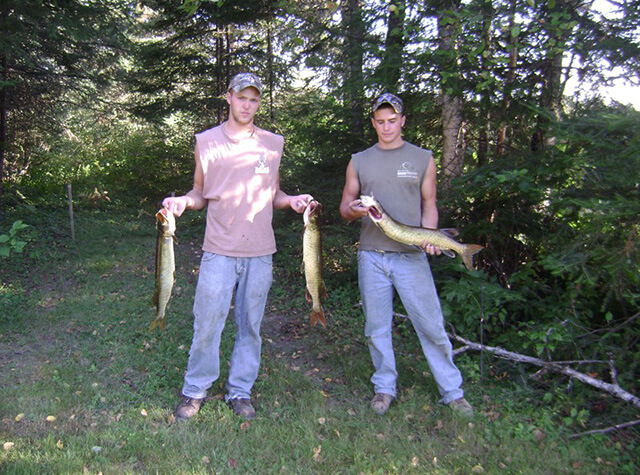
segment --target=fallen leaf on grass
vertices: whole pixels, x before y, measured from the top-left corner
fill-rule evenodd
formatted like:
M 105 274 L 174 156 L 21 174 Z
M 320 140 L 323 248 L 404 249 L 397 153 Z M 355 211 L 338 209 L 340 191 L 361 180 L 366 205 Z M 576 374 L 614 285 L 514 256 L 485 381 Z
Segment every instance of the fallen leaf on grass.
M 320 454 L 322 447 L 320 446 L 313 448 L 313 459 L 317 461 L 318 461 L 321 459 Z
M 52 415 L 48 415 L 46 419 L 48 422 L 52 422 L 56 421 L 56 417 Z
M 148 415 L 147 411 L 144 409 L 143 408 L 140 412 L 141 415 L 145 417 L 149 416 Z
M 414 456 L 412 459 L 411 464 L 414 468 L 418 466 L 419 461 L 418 457 Z
M 546 434 L 542 431 L 541 430 L 536 428 L 536 429 L 533 430 L 533 434 L 537 443 L 540 443 L 546 436 Z
M 243 431 L 244 431 L 251 427 L 251 423 L 247 421 L 245 421 L 240 425 L 240 429 Z
M 322 390 L 319 392 L 326 398 L 330 398 L 330 396 L 326 391 Z
M 475 466 L 474 466 L 471 471 L 473 473 L 484 473 L 484 468 L 479 464 Z
M 4 442 L 3 447 L 4 450 L 7 451 L 11 450 L 13 449 L 15 445 L 14 442 Z
M 64 448 L 64 444 L 61 439 L 59 439 L 56 444 L 56 446 L 58 449 L 62 449 Z
M 23 419 L 25 415 L 24 413 L 22 413 L 18 414 L 15 418 L 15 422 L 19 422 Z
M 210 458 L 207 456 L 203 456 L 202 458 L 202 462 L 206 465 L 210 464 Z
M 325 424 L 326 420 L 326 418 L 325 417 L 322 417 L 318 418 L 318 423 L 322 425 Z

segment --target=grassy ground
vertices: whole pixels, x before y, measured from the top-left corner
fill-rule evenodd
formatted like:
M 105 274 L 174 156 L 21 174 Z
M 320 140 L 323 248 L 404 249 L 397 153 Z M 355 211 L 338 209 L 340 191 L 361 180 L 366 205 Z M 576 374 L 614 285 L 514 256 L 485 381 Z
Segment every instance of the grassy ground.
M 404 322 L 398 322 L 396 340 L 400 383 L 398 400 L 384 418 L 369 411 L 371 364 L 362 331 L 364 321 L 357 304 L 353 249 L 343 242 L 354 230 L 338 224 L 325 228 L 326 279 L 330 294 L 328 328 L 310 328 L 299 265 L 301 224 L 296 221 L 277 232 L 280 251 L 276 259 L 276 279 L 264 324 L 263 364 L 253 394 L 259 417 L 249 423 L 236 418 L 222 401 L 223 383 L 216 382 L 200 415 L 188 423 L 175 423 L 170 415 L 178 400 L 192 334 L 191 310 L 204 222 L 202 214 L 193 213 L 178 220 L 177 279 L 165 333 L 146 331 L 154 315 L 149 303 L 153 287 L 154 222 L 152 212 L 80 209 L 76 213 L 76 241 L 69 241 L 64 214 L 22 209 L 19 216 L 38 228 L 24 254 L 1 260 L 0 315 L 0 467 L 2 473 L 464 473 L 633 473 L 636 469 L 637 439 L 630 433 L 569 439 L 573 432 L 529 384 L 509 376 L 505 363 L 487 362 L 484 382 L 480 382 L 478 355 L 464 354 L 457 361 L 465 375 L 467 396 L 478 412 L 473 421 L 460 420 L 438 402 L 437 392 L 413 334 Z M 233 324 L 230 318 L 222 342 L 223 382 L 233 340 Z

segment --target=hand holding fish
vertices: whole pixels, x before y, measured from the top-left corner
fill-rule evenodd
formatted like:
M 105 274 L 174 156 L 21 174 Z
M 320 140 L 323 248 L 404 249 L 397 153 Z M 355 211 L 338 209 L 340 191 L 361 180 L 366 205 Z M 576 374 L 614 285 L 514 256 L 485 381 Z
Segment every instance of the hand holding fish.
M 313 199 L 312 195 L 308 194 L 300 194 L 302 195 L 292 196 L 291 197 L 290 207 L 296 212 L 300 214 L 304 212 L 309 204 Z
M 438 255 L 442 254 L 442 250 L 437 246 L 427 241 L 423 241 L 422 247 L 425 251 L 427 253 L 430 255 Z
M 191 203 L 192 199 L 185 195 L 184 196 L 174 197 L 168 197 L 163 200 L 162 206 L 172 213 L 176 217 L 180 217 L 183 213 Z
M 362 218 L 368 215 L 369 210 L 369 206 L 362 205 L 362 199 L 357 199 L 350 202 L 349 206 L 352 212 L 356 215 L 353 219 Z

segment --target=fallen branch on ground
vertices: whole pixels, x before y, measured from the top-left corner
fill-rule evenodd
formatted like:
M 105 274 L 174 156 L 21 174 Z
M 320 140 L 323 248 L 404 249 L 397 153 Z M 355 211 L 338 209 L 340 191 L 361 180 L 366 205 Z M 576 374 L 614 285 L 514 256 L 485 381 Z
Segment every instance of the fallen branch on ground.
M 617 430 L 638 425 L 640 424 L 640 420 L 619 424 L 609 427 L 601 429 L 597 429 L 571 435 L 570 438 L 576 438 L 588 435 L 597 434 L 603 434 Z
M 497 347 L 493 347 L 472 342 L 454 333 L 449 333 L 449 337 L 465 345 L 455 353 L 469 350 L 486 351 L 500 358 L 523 363 L 532 364 L 559 373 L 569 376 L 603 391 L 607 392 L 639 408 L 640 408 L 640 399 L 622 388 L 617 382 L 617 374 L 612 361 L 609 362 L 612 376 L 613 384 L 605 382 L 575 370 L 567 366 L 551 361 L 546 361 L 533 357 L 516 353 Z

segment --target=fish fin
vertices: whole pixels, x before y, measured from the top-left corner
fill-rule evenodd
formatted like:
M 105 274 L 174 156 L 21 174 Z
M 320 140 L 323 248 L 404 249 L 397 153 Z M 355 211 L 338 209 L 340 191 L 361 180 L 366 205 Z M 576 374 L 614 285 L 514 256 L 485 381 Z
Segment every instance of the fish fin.
M 319 323 L 324 327 L 326 327 L 326 318 L 324 314 L 323 308 L 319 308 L 321 309 L 317 311 L 316 310 L 312 310 L 311 315 L 311 325 L 312 327 Z
M 310 293 L 308 289 L 305 289 L 305 298 L 307 302 L 312 302 L 312 298 Z
M 440 231 L 448 236 L 453 238 L 458 236 L 459 235 L 459 231 L 455 228 L 442 228 L 438 230 Z
M 442 254 L 443 254 L 451 258 L 455 258 L 456 256 L 456 255 L 452 250 L 448 249 L 441 249 Z
M 465 265 L 469 270 L 473 270 L 473 256 L 477 253 L 484 249 L 484 247 L 480 245 L 473 244 L 465 245 L 464 251 L 461 256 Z
M 159 327 L 163 332 L 165 329 L 165 324 L 166 322 L 164 317 L 160 317 L 162 318 L 156 318 L 151 324 L 148 330 L 149 332 L 153 331 L 156 327 Z

